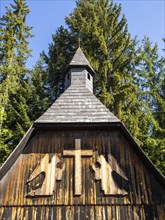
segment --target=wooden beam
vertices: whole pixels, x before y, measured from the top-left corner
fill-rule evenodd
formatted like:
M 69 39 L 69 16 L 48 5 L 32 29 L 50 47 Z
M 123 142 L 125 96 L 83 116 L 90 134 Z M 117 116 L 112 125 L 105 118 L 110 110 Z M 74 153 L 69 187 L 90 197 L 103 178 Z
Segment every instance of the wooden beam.
M 84 156 L 88 157 L 93 156 L 93 151 L 91 150 L 81 150 L 81 139 L 75 139 L 75 150 L 63 150 L 63 156 L 70 156 L 68 157 L 73 156 L 75 159 L 75 165 L 74 172 L 75 174 L 74 181 L 75 179 L 74 184 L 74 194 L 77 195 L 81 195 L 82 191 L 82 168 L 81 159 L 82 155 L 84 158 Z

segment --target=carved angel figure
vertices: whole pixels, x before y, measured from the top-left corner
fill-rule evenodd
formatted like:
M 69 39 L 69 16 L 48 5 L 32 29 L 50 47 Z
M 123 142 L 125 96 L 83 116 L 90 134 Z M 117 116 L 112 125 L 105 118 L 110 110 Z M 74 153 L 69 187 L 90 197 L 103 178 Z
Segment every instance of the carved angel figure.
M 39 166 L 37 166 L 28 179 L 26 183 L 30 183 L 32 181 L 41 174 L 45 175 L 44 176 L 44 179 L 42 183 L 41 187 L 38 188 L 29 192 L 27 195 L 28 196 L 51 196 L 55 190 L 56 188 L 56 180 L 60 181 L 62 178 L 63 173 L 65 168 L 65 164 L 62 164 L 62 167 L 58 167 L 58 165 L 61 161 L 58 155 L 56 153 L 52 158 L 50 162 L 49 159 L 49 154 L 46 154 L 42 160 Z
M 112 155 L 108 154 L 108 163 L 106 160 L 104 156 L 102 155 L 98 156 L 96 162 L 96 164 L 92 164 L 91 166 L 94 172 L 96 181 L 97 180 L 101 180 L 101 188 L 104 192 L 105 195 L 116 195 L 118 194 L 123 195 L 127 195 L 127 192 L 123 189 L 119 188 L 119 187 L 116 183 L 112 174 L 113 174 L 113 171 L 114 171 L 120 176 L 126 180 L 128 181 L 128 180 L 124 173 L 120 168 L 117 163 L 115 159 Z M 113 170 L 111 166 L 109 165 L 112 164 L 113 164 L 115 169 Z M 97 164 L 99 165 L 96 165 Z

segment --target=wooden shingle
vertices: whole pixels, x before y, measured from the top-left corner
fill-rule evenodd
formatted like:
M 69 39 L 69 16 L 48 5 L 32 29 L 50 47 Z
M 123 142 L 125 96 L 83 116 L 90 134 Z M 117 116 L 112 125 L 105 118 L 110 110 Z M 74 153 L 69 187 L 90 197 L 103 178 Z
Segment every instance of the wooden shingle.
M 75 80 L 71 85 L 55 102 L 39 119 L 37 119 L 35 123 L 64 123 L 95 122 L 119 122 L 119 119 L 104 106 L 86 87 L 82 84 L 80 80 Z

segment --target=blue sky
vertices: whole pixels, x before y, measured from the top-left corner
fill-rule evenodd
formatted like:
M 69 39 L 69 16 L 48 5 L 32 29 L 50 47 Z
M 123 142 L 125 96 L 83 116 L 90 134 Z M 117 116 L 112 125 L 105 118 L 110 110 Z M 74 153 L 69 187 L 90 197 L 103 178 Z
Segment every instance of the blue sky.
M 65 25 L 65 21 L 64 18 L 70 14 L 73 10 L 76 5 L 74 0 L 27 0 L 27 3 L 31 11 L 29 15 L 28 14 L 27 24 L 33 26 L 32 34 L 34 34 L 33 38 L 29 40 L 29 47 L 33 50 L 32 55 L 33 57 L 29 59 L 27 63 L 27 67 L 32 68 L 39 57 L 39 53 L 43 50 L 47 53 L 49 43 L 51 43 L 51 36 L 56 30 L 60 25 Z M 162 38 L 165 37 L 165 0 L 116 0 L 115 2 L 119 4 L 120 2 L 122 5 L 122 13 L 124 13 L 127 19 L 129 31 L 133 37 L 137 35 L 138 39 L 141 40 L 144 35 L 148 36 L 152 42 L 157 43 L 159 47 L 159 54 L 164 56 L 162 48 L 165 48 L 163 44 Z M 13 1 L 7 0 L 0 0 L 0 17 L 5 13 L 5 6 Z

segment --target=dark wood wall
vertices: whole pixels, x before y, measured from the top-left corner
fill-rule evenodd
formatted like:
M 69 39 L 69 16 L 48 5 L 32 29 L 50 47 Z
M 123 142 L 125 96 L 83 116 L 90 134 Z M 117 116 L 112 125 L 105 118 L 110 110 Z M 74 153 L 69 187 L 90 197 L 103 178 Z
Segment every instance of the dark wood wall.
M 165 194 L 165 190 L 159 182 L 154 177 L 151 170 L 145 167 L 144 163 L 134 151 L 134 147 L 126 139 L 120 131 L 93 129 L 85 130 L 81 129 L 75 130 L 47 130 L 37 131 L 31 139 L 24 150 L 15 163 L 3 178 L 0 183 L 0 219 L 78 219 L 154 219 L 164 219 L 165 214 L 164 210 Z M 40 165 L 41 161 L 48 153 L 50 161 L 54 154 L 58 155 L 65 167 L 61 181 L 55 181 L 56 187 L 52 196 L 41 196 L 31 197 L 27 196 L 30 191 L 42 185 L 43 178 L 41 175 L 29 184 L 26 182 L 36 167 Z M 113 178 L 116 183 L 116 194 L 112 195 L 105 195 L 101 187 L 101 180 L 95 180 L 95 175 L 91 168 L 91 164 L 95 164 L 98 155 L 102 155 L 107 159 L 107 154 L 112 155 L 113 160 L 109 162 L 114 174 Z M 63 157 L 63 150 L 75 150 L 75 139 L 81 139 L 81 150 L 93 150 L 93 157 L 81 157 L 82 167 L 82 193 L 78 196 L 74 196 L 74 174 L 75 164 L 74 157 Z M 117 165 L 128 179 L 127 181 L 116 174 L 118 170 Z M 117 192 L 118 188 L 124 189 L 128 195 L 123 195 Z
M 32 206 L 22 207 L 5 207 L 1 208 L 0 214 L 0 218 L 6 220 L 41 220 L 39 219 L 46 220 L 102 220 L 164 220 L 164 209 L 163 205 L 132 205 L 120 206 L 116 205 L 114 206 L 106 205 L 108 206 L 103 205 L 99 205 L 81 206 L 80 205 L 74 206 L 36 206 Z

